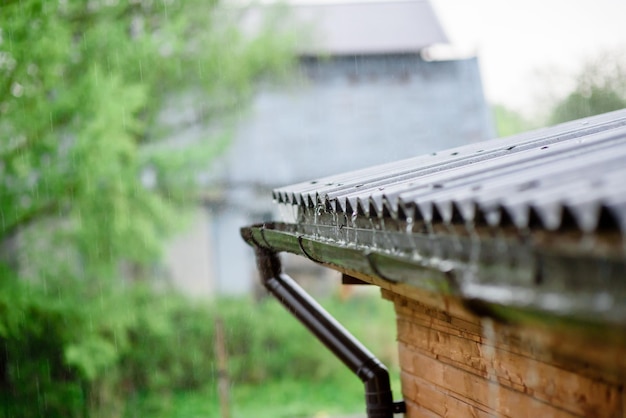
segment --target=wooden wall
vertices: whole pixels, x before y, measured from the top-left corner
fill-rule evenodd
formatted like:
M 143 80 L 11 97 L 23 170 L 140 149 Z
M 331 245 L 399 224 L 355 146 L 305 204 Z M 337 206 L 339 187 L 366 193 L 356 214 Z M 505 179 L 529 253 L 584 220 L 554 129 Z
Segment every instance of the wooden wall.
M 499 323 L 474 315 L 453 299 L 441 299 L 412 289 L 409 296 L 383 289 L 383 296 L 394 303 L 397 315 L 398 341 L 403 395 L 407 405 L 407 418 L 426 417 L 553 417 L 557 418 L 582 417 L 626 417 L 626 398 L 624 394 L 626 352 L 623 345 L 565 332 L 551 332 L 550 327 L 524 328 Z

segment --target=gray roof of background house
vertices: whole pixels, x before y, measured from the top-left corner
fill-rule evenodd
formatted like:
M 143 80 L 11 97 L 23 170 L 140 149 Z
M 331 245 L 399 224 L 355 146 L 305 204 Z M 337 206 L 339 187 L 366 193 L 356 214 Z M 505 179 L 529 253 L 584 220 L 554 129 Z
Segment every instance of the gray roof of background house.
M 493 137 L 490 115 L 483 96 L 477 58 L 458 60 L 427 62 L 420 57 L 419 51 L 430 45 L 447 40 L 429 1 L 423 0 L 404 1 L 309 4 L 293 4 L 289 18 L 316 31 L 317 41 L 302 46 L 303 59 L 293 83 L 279 88 L 266 86 L 255 95 L 250 112 L 244 115 L 235 135 L 235 141 L 224 157 L 215 166 L 216 179 L 223 184 L 252 184 L 273 187 L 277 185 L 421 154 Z M 262 9 L 251 9 L 248 19 L 261 18 Z M 305 51 L 311 54 L 332 55 L 330 59 L 307 57 Z M 285 20 L 286 27 L 294 23 Z
M 399 0 L 401 1 L 378 2 L 321 3 L 317 4 L 293 4 L 292 9 L 295 21 L 310 27 L 313 31 L 311 43 L 301 47 L 300 52 L 305 55 L 316 55 L 323 54 L 338 55 L 403 53 L 420 52 L 423 48 L 439 43 L 447 43 L 448 40 L 429 1 L 425 0 Z

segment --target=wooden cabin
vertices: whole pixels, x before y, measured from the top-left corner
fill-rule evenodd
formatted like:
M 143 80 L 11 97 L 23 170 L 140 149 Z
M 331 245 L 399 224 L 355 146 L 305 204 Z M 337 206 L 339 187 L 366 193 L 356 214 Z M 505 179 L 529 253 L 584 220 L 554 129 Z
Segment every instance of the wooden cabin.
M 390 416 L 403 410 L 406 417 L 626 417 L 626 160 L 626 109 L 507 138 L 497 139 L 277 189 L 272 196 L 284 215 L 283 221 L 244 228 L 243 236 L 260 251 L 295 253 L 343 273 L 344 283 L 366 283 L 381 287 L 383 297 L 395 305 L 404 404 L 379 415 L 368 408 L 368 416 Z

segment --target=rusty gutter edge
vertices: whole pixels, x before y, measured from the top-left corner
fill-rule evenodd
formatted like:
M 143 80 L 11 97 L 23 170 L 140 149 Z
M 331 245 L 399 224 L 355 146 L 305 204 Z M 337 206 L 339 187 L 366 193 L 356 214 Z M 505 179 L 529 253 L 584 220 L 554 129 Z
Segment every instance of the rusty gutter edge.
M 292 279 L 282 272 L 282 267 L 276 252 L 254 238 L 251 228 L 241 228 L 241 234 L 245 241 L 254 248 L 256 257 L 257 267 L 260 274 L 262 283 L 275 298 L 305 326 L 339 359 L 364 383 L 367 418 L 392 418 L 395 413 L 405 413 L 405 401 L 394 402 L 390 382 L 389 374 L 385 366 L 351 334 L 325 310 Z

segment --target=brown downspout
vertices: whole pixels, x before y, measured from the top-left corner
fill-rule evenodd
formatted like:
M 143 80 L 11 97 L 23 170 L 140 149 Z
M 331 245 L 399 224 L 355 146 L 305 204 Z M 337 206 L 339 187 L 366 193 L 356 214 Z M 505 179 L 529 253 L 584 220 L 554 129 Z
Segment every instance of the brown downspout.
M 394 413 L 405 413 L 405 405 L 403 401 L 394 403 L 387 369 L 381 362 L 314 300 L 292 279 L 287 275 L 283 273 L 280 261 L 276 252 L 258 245 L 250 233 L 249 229 L 243 228 L 242 235 L 247 242 L 254 247 L 258 269 L 264 286 L 303 324 L 364 383 L 367 418 L 393 418 Z

